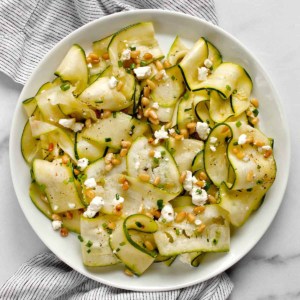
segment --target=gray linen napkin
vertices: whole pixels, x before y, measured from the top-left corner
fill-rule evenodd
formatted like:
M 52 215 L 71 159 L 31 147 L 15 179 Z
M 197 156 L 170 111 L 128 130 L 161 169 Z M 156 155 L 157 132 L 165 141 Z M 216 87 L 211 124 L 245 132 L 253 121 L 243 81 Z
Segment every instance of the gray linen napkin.
M 69 33 L 86 23 L 105 15 L 117 12 L 137 9 L 156 8 L 165 9 L 183 12 L 203 18 L 216 24 L 217 20 L 213 0 L 138 0 L 54 0 L 1 0 L 0 5 L 0 70 L 17 82 L 24 84 L 42 57 L 60 40 Z M 33 258 L 24 264 L 20 268 L 0 289 L 0 299 L 110 299 L 114 300 L 139 299 L 156 299 L 177 300 L 190 299 L 220 300 L 227 299 L 232 290 L 233 284 L 225 273 L 207 281 L 184 289 L 165 292 L 133 292 L 110 287 L 91 280 L 73 270 L 57 258 L 54 254 L 47 252 Z

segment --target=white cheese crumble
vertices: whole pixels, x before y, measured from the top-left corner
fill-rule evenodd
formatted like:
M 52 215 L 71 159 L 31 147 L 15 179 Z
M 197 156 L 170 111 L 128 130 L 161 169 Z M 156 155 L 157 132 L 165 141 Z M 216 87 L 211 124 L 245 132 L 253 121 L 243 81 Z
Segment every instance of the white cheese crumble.
M 53 208 L 54 211 L 58 210 L 59 206 L 58 208 L 58 205 L 54 205 Z
M 210 149 L 212 152 L 216 152 L 216 147 L 212 145 L 210 145 Z
M 215 144 L 218 140 L 218 138 L 216 137 L 212 137 L 211 136 L 210 141 L 211 144 Z
M 73 118 L 71 119 L 61 119 L 59 120 L 59 124 L 66 128 L 72 129 L 75 124 L 76 120 L 77 119 Z
M 205 67 L 201 67 L 199 68 L 198 69 L 198 80 L 201 81 L 202 81 L 206 80 L 208 75 L 209 69 Z
M 161 70 L 160 73 L 161 75 L 162 73 L 162 80 L 164 81 L 168 79 L 169 77 L 166 73 L 166 71 L 165 70 Z
M 136 68 L 133 70 L 137 78 L 138 79 L 140 80 L 148 78 L 151 74 L 151 67 L 149 66 L 143 66 L 145 67 L 140 67 Z
M 186 191 L 192 191 L 193 187 L 193 184 L 197 182 L 197 179 L 193 176 L 191 171 L 187 170 L 186 172 L 186 176 L 184 182 L 183 181 L 183 186 Z
M 171 134 L 171 135 L 175 133 L 175 129 L 174 128 L 170 128 L 172 129 L 169 129 L 169 134 Z
M 95 188 L 97 185 L 95 178 L 89 178 L 85 180 L 84 185 L 88 188 Z
M 210 129 L 207 123 L 205 122 L 197 122 L 196 126 L 196 130 L 200 138 L 200 139 L 205 140 L 206 140 L 210 132 Z
M 205 190 L 198 187 L 193 187 L 192 191 L 190 193 L 192 197 L 192 203 L 197 206 L 200 206 L 205 204 L 208 198 L 207 192 Z
M 75 203 L 68 203 L 69 208 L 73 209 L 74 208 L 76 207 Z
M 93 218 L 100 210 L 104 204 L 103 198 L 101 197 L 98 196 L 94 197 L 87 208 L 87 209 L 83 214 L 83 216 L 89 218 Z
M 131 51 L 130 49 L 127 49 L 123 50 L 123 51 L 121 55 L 121 59 L 122 61 L 129 60 L 130 60 L 131 56 Z
M 238 139 L 238 144 L 241 145 L 245 144 L 247 141 L 247 135 L 245 134 L 241 134 Z
M 210 68 L 213 66 L 213 62 L 209 59 L 205 59 L 204 64 L 205 67 Z
M 156 139 L 155 142 L 155 143 L 159 143 L 157 142 L 162 139 L 167 139 L 169 138 L 168 133 L 169 132 L 165 130 L 165 126 L 162 126 L 159 130 L 155 131 L 154 135 Z
M 62 221 L 58 220 L 54 220 L 53 222 L 52 220 L 52 226 L 53 230 L 57 231 L 58 230 L 62 227 Z
M 113 205 L 115 206 L 119 204 L 124 202 L 124 198 L 118 194 L 116 194 L 113 200 Z
M 76 122 L 73 127 L 74 128 L 72 128 L 74 132 L 77 132 L 82 130 L 84 126 L 84 124 L 82 123 Z
M 116 87 L 118 83 L 118 80 L 113 76 L 111 76 L 108 82 L 109 88 L 112 89 Z
M 152 105 L 152 108 L 157 109 L 159 109 L 159 104 L 156 102 L 155 101 Z
M 196 219 L 194 223 L 195 223 L 195 225 L 199 226 L 200 224 L 201 226 L 202 222 L 200 219 Z
M 172 222 L 174 219 L 174 212 L 173 208 L 171 204 L 167 204 L 162 208 L 161 212 L 161 216 L 159 220 L 160 221 L 165 220 L 167 222 Z
M 159 151 L 154 151 L 154 157 L 158 159 L 162 157 L 161 154 L 161 152 Z
M 272 149 L 273 148 L 269 145 L 266 145 L 261 147 L 262 149 L 263 150 L 268 151 Z
M 89 161 L 87 158 L 82 158 L 77 161 L 77 167 L 81 170 L 79 171 L 84 171 L 88 165 Z

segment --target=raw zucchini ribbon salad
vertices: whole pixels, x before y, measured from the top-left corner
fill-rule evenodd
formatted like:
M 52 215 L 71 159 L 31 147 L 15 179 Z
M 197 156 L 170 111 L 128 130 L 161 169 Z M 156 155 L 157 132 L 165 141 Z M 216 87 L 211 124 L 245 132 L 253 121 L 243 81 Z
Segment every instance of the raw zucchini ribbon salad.
M 35 96 L 22 102 L 28 117 L 23 133 L 21 144 L 22 153 L 31 170 L 32 182 L 29 189 L 31 200 L 44 215 L 51 220 L 53 229 L 59 231 L 62 236 L 67 236 L 70 231 L 77 232 L 84 265 L 91 267 L 105 266 L 124 263 L 126 275 L 142 275 L 153 263 L 162 262 L 169 266 L 176 258 L 195 267 L 199 265 L 206 252 L 225 252 L 230 250 L 230 228 L 241 226 L 261 204 L 276 175 L 276 168 L 273 152 L 273 140 L 264 135 L 258 128 L 259 101 L 251 96 L 252 80 L 243 67 L 232 62 L 223 62 L 221 54 L 214 45 L 202 37 L 189 49 L 180 37 L 176 37 L 165 58 L 155 38 L 154 26 L 150 21 L 129 26 L 103 39 L 93 42 L 91 51 L 87 56 L 81 46 L 75 44 L 68 51 L 55 72 L 55 79 L 42 85 Z

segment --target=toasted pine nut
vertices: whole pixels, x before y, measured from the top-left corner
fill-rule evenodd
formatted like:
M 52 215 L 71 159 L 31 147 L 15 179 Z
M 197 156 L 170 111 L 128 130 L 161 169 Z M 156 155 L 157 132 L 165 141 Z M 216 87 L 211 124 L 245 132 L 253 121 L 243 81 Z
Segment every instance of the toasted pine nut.
M 89 189 L 88 188 L 85 192 L 86 197 L 91 198 L 89 199 L 93 199 L 95 196 L 95 192 L 93 190 Z
M 150 251 L 154 250 L 154 246 L 153 245 L 150 241 L 146 240 L 144 243 L 145 247 Z
M 162 71 L 160 70 L 164 69 L 163 64 L 162 65 L 161 61 L 157 60 L 155 61 L 156 69 L 157 67 L 158 71 Z
M 255 117 L 251 119 L 251 123 L 254 125 L 256 125 L 259 121 L 260 120 L 256 117 Z
M 127 276 L 131 277 L 135 275 L 128 269 L 125 269 L 124 272 Z
M 120 152 L 120 156 L 123 157 L 125 157 L 127 155 L 128 149 L 124 148 L 122 148 Z
M 95 59 L 99 59 L 99 56 L 96 54 L 92 52 L 90 54 L 89 52 L 88 58 L 89 56 L 92 60 Z
M 179 180 L 181 184 L 185 181 L 187 174 L 187 172 L 185 171 L 183 171 L 180 176 Z
M 62 162 L 63 164 L 67 164 L 69 162 L 69 158 L 68 155 L 64 154 L 62 157 Z
M 73 220 L 73 216 L 72 212 L 68 211 L 65 213 L 67 219 L 71 220 L 72 218 Z
M 114 159 L 113 158 L 111 162 L 112 164 L 113 165 L 117 165 L 121 164 L 121 161 L 119 159 L 115 158 Z
M 252 98 L 251 101 L 250 101 L 253 106 L 257 108 L 259 107 L 259 102 L 257 98 Z
M 248 182 L 251 182 L 253 179 L 254 175 L 252 170 L 250 170 L 247 175 L 247 178 L 246 178 Z
M 149 212 L 146 212 L 145 215 L 153 219 L 153 215 Z
M 238 159 L 243 159 L 245 155 L 246 154 L 242 151 L 239 151 L 236 155 Z
M 190 213 L 189 214 L 188 212 L 187 217 L 188 222 L 193 223 L 194 222 L 196 218 L 194 214 Z
M 52 152 L 54 148 L 54 144 L 53 143 L 49 143 L 48 147 L 48 151 L 51 152 Z
M 153 183 L 154 185 L 158 185 L 160 182 L 160 177 L 158 176 L 154 179 Z
M 240 151 L 235 147 L 232 149 L 232 151 L 235 155 L 236 154 Z
M 154 82 L 152 80 L 148 79 L 147 78 L 146 83 L 152 91 L 153 90 L 157 87 L 156 86 Z
M 140 55 L 140 51 L 138 50 L 133 50 L 135 51 L 131 51 L 130 55 L 132 59 L 133 57 L 133 59 L 138 57 Z
M 252 137 L 254 136 L 251 136 L 247 138 L 246 142 L 250 144 L 253 143 L 254 138 Z
M 80 173 L 81 172 L 77 169 L 73 169 L 75 170 L 73 171 L 75 175 L 79 175 Z
M 159 119 L 158 118 L 158 117 L 155 111 L 154 110 L 150 110 L 149 113 L 149 117 L 150 117 L 155 120 Z
M 170 129 L 172 125 L 172 122 L 167 123 L 165 125 L 165 129 Z
M 151 117 L 149 117 L 149 121 L 153 124 L 155 125 L 159 125 L 159 120 L 158 119 L 154 119 Z
M 123 88 L 124 84 L 122 81 L 118 81 L 117 88 L 116 86 L 117 91 L 119 91 Z
M 144 115 L 147 119 L 149 116 L 149 115 L 151 108 L 148 108 L 144 110 Z
M 148 143 L 151 144 L 155 141 L 154 140 L 151 136 L 149 139 L 148 137 Z
M 121 175 L 118 180 L 119 183 L 122 184 L 126 181 L 126 177 L 123 175 Z
M 271 156 L 273 152 L 271 148 L 270 150 L 267 150 L 264 154 L 264 158 L 267 158 Z
M 149 98 L 146 97 L 142 97 L 141 102 L 143 106 L 146 106 L 150 104 L 150 102 Z
M 122 188 L 125 192 L 126 191 L 129 189 L 129 184 L 128 180 L 125 180 L 122 186 Z
M 87 56 L 86 59 L 87 64 L 92 63 L 92 61 L 91 57 Z
M 92 123 L 91 119 L 89 118 L 90 119 L 86 119 L 85 124 L 86 127 L 89 128 L 91 127 Z
M 133 60 L 136 65 L 136 68 L 140 67 L 140 60 L 137 56 L 137 58 L 134 58 Z
M 159 72 L 155 75 L 155 79 L 157 80 L 161 80 L 163 77 L 163 73 Z
M 68 229 L 64 227 L 63 226 L 60 230 L 60 233 L 62 237 L 67 237 L 69 233 Z
M 109 118 L 112 114 L 113 113 L 109 110 L 104 110 L 103 114 L 103 118 Z
M 112 170 L 113 166 L 113 164 L 111 163 L 105 165 L 105 170 L 109 172 L 110 171 Z
M 98 64 L 100 61 L 100 59 L 98 58 L 96 59 L 92 59 L 91 64 Z
M 180 134 L 184 136 L 184 138 L 188 138 L 189 136 L 188 130 L 186 129 L 181 129 L 180 132 Z
M 155 153 L 156 152 L 152 149 L 148 151 L 150 152 L 148 153 L 149 157 L 154 157 Z
M 147 86 L 145 86 L 143 90 L 143 94 L 145 98 L 146 96 L 148 98 L 150 94 L 150 88 Z
M 253 144 L 258 147 L 261 147 L 265 145 L 265 143 L 261 141 L 254 141 L 254 143 Z
M 161 214 L 162 213 L 158 210 L 154 210 L 152 213 L 155 218 L 158 219 L 160 218 Z
M 198 214 L 204 212 L 205 208 L 204 206 L 196 206 L 196 208 L 195 206 L 193 210 L 195 214 Z
M 198 229 L 196 229 L 198 233 L 202 233 L 206 227 L 206 225 L 205 224 L 201 224 L 201 225 L 196 228 Z
M 150 176 L 146 173 L 140 173 L 138 176 L 141 181 L 145 182 L 149 182 L 150 178 Z
M 180 212 L 176 215 L 175 222 L 179 223 L 183 221 L 186 217 L 186 215 L 187 215 L 185 211 L 182 211 Z
M 177 134 L 173 137 L 177 140 L 181 140 L 184 139 L 184 136 L 180 134 Z
M 253 117 L 254 116 L 252 111 L 250 110 L 248 110 L 246 114 L 247 114 L 248 117 Z
M 205 181 L 199 180 L 201 181 L 197 181 L 196 184 L 198 186 L 202 188 L 205 186 Z
M 205 172 L 204 174 L 203 170 L 201 173 L 200 171 L 199 178 L 201 180 L 202 180 L 206 181 L 208 178 L 206 174 Z
M 102 54 L 102 57 L 104 60 L 108 60 L 109 58 L 109 53 L 107 52 Z
M 164 68 L 168 68 L 172 66 L 170 62 L 167 60 L 166 59 L 163 63 Z
M 122 148 L 126 148 L 126 149 L 130 148 L 131 144 L 131 142 L 129 141 L 124 140 L 120 142 L 122 143 L 121 144 Z
M 153 58 L 153 55 L 151 53 L 147 52 L 148 53 L 145 53 L 143 57 L 145 60 L 149 60 Z
M 120 203 L 118 204 L 117 204 L 115 208 L 117 212 L 118 211 L 121 211 L 123 207 L 123 205 L 124 204 Z
M 114 158 L 114 154 L 113 153 L 109 153 L 105 156 L 104 160 L 106 165 L 107 164 L 110 164 L 112 159 Z
M 218 203 L 217 202 L 217 201 L 215 197 L 209 194 L 208 197 L 209 202 L 212 204 Z
M 115 222 L 109 222 L 107 226 L 109 229 L 113 230 L 117 227 L 116 226 Z
M 195 129 L 196 127 L 196 122 L 189 122 L 191 123 L 187 123 L 186 127 L 189 129 Z
M 56 214 L 52 214 L 51 218 L 53 219 L 51 220 L 57 221 L 61 221 L 62 219 L 60 215 Z

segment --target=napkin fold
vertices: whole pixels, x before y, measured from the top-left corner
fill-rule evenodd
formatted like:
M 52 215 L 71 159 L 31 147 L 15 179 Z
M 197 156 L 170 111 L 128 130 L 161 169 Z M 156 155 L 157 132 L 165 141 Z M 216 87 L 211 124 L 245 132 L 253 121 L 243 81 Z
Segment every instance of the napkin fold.
M 217 25 L 217 19 L 213 0 L 116 0 L 1 0 L 0 5 L 0 70 L 19 83 L 24 84 L 38 63 L 53 46 L 68 34 L 82 25 L 106 15 L 122 11 L 153 8 L 164 9 L 182 12 L 200 17 Z M 134 292 L 110 287 L 87 278 L 69 267 L 61 261 L 51 252 L 46 252 L 35 257 L 23 264 L 20 268 L 0 289 L 0 299 L 98 299 L 125 300 L 129 299 L 180 300 L 205 300 L 220 300 L 227 299 L 233 289 L 233 284 L 225 273 L 219 275 L 205 282 L 183 289 L 164 292 Z

